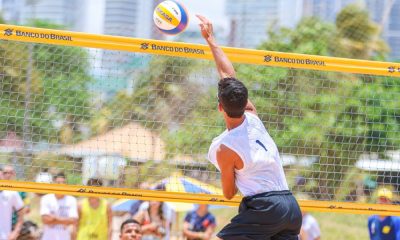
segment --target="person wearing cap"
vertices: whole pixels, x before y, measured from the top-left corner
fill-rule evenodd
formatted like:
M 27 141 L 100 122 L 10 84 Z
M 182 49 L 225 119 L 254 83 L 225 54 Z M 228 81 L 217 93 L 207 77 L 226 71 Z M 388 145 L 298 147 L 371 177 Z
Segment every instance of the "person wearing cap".
M 400 239 L 400 218 L 392 216 L 381 216 L 376 215 L 369 217 L 368 222 L 369 235 L 371 240 L 393 240 Z M 393 199 L 393 192 L 386 188 L 382 188 L 378 190 L 377 195 L 378 198 L 377 201 L 378 204 L 391 204 Z

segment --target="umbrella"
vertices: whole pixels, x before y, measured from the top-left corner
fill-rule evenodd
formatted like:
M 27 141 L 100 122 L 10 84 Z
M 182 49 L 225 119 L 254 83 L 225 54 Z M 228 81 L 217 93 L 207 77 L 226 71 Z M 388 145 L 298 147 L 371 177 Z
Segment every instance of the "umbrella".
M 166 191 L 171 192 L 197 193 L 214 194 L 222 195 L 222 189 L 218 188 L 214 186 L 186 176 L 184 176 L 178 173 L 173 173 L 170 177 L 163 179 L 157 183 L 159 184 L 163 184 L 165 187 Z
M 188 177 L 178 173 L 174 173 L 169 177 L 162 179 L 154 185 L 163 185 L 168 192 L 177 192 L 194 193 L 198 194 L 202 193 L 209 194 L 218 194 L 222 195 L 222 189 L 206 183 L 200 181 L 193 178 Z M 113 204 L 112 211 L 128 212 L 133 204 L 139 200 L 130 200 L 122 199 L 117 201 Z M 192 210 L 195 208 L 194 204 L 173 202 L 168 202 L 166 203 L 174 212 L 184 212 Z M 221 208 L 227 206 L 210 205 L 210 209 Z

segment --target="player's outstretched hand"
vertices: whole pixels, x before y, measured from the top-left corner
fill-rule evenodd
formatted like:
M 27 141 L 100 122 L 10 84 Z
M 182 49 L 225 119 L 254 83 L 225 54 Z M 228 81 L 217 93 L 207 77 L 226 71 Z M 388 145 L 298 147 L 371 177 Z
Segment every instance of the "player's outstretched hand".
M 207 42 L 214 41 L 214 36 L 212 23 L 205 17 L 200 15 L 196 15 L 196 17 L 200 20 L 200 24 L 199 24 L 201 31 L 201 33 L 203 37 Z

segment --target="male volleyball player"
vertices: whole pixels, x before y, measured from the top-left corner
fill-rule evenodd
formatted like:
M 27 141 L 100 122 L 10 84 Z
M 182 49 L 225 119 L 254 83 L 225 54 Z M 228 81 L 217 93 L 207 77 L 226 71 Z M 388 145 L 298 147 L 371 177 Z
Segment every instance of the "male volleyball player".
M 239 208 L 239 213 L 217 235 L 220 239 L 264 239 L 283 239 L 287 240 L 298 239 L 302 221 L 302 215 L 296 199 L 292 195 L 288 188 L 277 147 L 273 140 L 269 135 L 261 121 L 258 117 L 254 106 L 248 99 L 248 91 L 244 84 L 235 78 L 235 71 L 232 64 L 222 50 L 216 43 L 211 22 L 203 16 L 197 16 L 200 20 L 201 33 L 207 42 L 212 52 L 221 79 L 218 84 L 218 109 L 223 115 L 227 129 L 219 136 L 214 139 L 209 150 L 209 159 L 221 173 L 221 178 L 224 196 L 230 200 L 239 190 L 244 196 Z

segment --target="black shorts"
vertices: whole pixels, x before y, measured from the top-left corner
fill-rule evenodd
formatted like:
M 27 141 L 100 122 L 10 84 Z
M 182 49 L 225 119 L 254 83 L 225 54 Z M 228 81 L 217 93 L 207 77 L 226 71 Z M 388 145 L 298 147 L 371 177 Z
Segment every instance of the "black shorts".
M 224 240 L 277 240 L 297 240 L 300 232 L 302 221 L 302 215 L 298 203 L 290 191 L 272 191 L 243 198 L 239 207 L 239 214 L 234 217 L 229 224 L 224 227 L 217 235 L 220 238 Z

